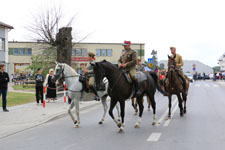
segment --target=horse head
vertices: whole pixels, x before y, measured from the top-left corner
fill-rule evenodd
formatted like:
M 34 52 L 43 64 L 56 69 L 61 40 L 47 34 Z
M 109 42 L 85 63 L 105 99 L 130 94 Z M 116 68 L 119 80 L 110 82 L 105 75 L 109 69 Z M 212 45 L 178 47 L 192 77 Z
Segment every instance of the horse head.
M 94 74 L 96 85 L 97 88 L 100 86 L 101 82 L 105 76 L 106 74 L 105 75 L 105 70 L 103 66 L 103 63 L 108 61 L 103 60 L 105 61 L 99 62 L 94 63 L 96 64 L 90 64 L 93 66 Z
M 57 63 L 56 68 L 55 66 L 55 71 L 54 75 L 52 79 L 53 82 L 55 82 L 60 79 L 64 76 L 64 65 L 60 63 Z

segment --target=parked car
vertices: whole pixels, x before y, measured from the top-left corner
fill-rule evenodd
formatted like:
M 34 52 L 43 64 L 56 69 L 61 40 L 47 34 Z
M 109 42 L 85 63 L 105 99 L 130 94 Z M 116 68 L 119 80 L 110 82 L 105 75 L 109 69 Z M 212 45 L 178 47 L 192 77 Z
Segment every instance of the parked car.
M 185 74 L 188 78 L 190 82 L 193 82 L 193 75 L 190 73 L 185 73 Z

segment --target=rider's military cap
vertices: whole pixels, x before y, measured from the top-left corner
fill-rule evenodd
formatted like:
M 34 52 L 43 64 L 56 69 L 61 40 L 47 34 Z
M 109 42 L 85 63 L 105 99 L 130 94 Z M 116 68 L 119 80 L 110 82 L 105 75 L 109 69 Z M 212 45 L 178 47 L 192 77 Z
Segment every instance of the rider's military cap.
M 171 45 L 170 49 L 176 49 L 176 47 L 172 46 Z
M 90 52 L 88 52 L 88 56 L 94 57 L 96 55 L 94 53 Z
M 123 46 L 127 45 L 131 45 L 131 42 L 129 41 L 124 41 L 123 45 L 122 43 Z

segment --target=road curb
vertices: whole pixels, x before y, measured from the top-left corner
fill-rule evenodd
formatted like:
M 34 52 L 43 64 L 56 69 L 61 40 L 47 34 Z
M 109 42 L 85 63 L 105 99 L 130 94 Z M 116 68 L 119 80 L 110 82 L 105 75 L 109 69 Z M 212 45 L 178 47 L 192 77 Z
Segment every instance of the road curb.
M 19 130 L 2 136 L 0 136 L 0 140 L 16 134 L 30 129 L 34 128 L 49 122 L 62 118 L 66 116 L 67 116 L 68 112 L 67 111 L 63 111 L 63 112 L 58 113 L 51 116 L 50 116 L 44 120 L 34 124 L 34 125 L 31 126 L 24 129 Z M 80 107 L 80 111 L 83 111 L 96 106 L 100 105 L 102 103 L 96 103 L 92 104 L 85 106 L 81 108 Z M 74 111 L 76 110 L 72 110 L 72 112 Z

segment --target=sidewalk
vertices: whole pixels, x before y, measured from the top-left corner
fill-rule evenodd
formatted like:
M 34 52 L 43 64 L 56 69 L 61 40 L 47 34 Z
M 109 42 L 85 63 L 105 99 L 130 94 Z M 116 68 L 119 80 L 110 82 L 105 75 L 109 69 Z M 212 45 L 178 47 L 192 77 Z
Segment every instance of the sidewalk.
M 64 104 L 63 99 L 63 97 L 60 97 L 56 102 L 46 103 L 46 106 L 44 111 L 43 112 L 43 107 L 42 105 L 38 105 L 35 103 L 31 103 L 17 106 L 9 107 L 7 108 L 11 111 L 7 112 L 4 112 L 0 111 L 0 139 L 14 134 L 33 127 L 40 125 L 49 121 L 57 117 L 58 116 L 62 116 L 67 114 L 67 109 L 69 105 L 68 104 Z M 80 105 L 80 110 L 83 110 L 100 104 L 100 102 L 92 101 L 88 101 L 90 102 L 81 102 Z
M 23 93 L 30 93 L 35 94 L 35 92 L 30 91 L 18 90 L 14 90 L 13 87 L 14 83 L 10 82 L 8 84 L 8 92 L 12 92 Z

